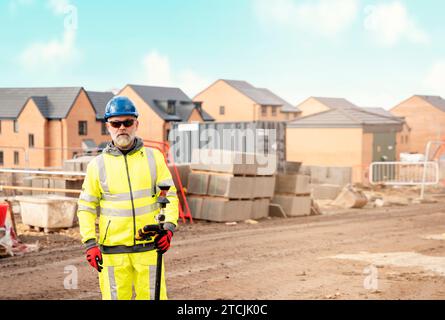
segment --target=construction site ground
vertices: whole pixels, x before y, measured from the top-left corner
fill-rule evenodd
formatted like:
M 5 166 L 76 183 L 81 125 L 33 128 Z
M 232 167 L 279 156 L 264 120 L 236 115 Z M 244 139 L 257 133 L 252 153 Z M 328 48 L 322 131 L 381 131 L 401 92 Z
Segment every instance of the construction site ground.
M 375 208 L 330 210 L 327 215 L 287 218 L 270 218 L 261 220 L 254 224 L 243 222 L 231 225 L 201 221 L 181 224 L 173 239 L 172 247 L 165 256 L 167 277 L 168 294 L 170 299 L 331 299 L 445 299 L 445 195 L 435 194 L 436 203 L 427 203 Z M 0 259 L 0 299 L 101 299 L 96 271 L 89 266 L 85 259 L 78 228 L 74 228 L 51 234 L 27 230 L 17 215 L 17 223 L 21 241 L 31 244 L 39 241 L 40 250 L 23 255 Z M 78 288 L 66 289 L 63 282 L 68 275 L 73 265 L 78 269 Z

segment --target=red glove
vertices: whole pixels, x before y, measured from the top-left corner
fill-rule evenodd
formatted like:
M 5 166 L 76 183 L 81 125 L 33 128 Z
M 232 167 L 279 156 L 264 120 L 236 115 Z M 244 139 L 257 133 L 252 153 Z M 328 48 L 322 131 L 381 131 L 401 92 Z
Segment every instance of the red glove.
M 101 265 L 103 262 L 102 255 L 100 250 L 98 246 L 95 246 L 87 250 L 87 259 L 90 265 L 93 267 L 99 271 L 100 273 L 103 267 Z
M 155 245 L 158 250 L 159 253 L 160 251 L 163 255 L 170 247 L 170 245 L 173 234 L 173 232 L 169 230 L 166 230 L 165 233 L 157 235 L 155 239 Z

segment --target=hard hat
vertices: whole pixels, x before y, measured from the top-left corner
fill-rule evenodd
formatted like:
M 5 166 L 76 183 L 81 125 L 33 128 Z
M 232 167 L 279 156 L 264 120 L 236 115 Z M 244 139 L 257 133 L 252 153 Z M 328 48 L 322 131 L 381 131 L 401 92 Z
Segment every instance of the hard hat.
M 121 96 L 117 96 L 119 97 L 113 97 L 106 105 L 104 117 L 105 121 L 109 118 L 114 116 L 118 116 L 129 115 L 137 117 L 139 115 L 135 106 L 133 102 L 127 97 Z

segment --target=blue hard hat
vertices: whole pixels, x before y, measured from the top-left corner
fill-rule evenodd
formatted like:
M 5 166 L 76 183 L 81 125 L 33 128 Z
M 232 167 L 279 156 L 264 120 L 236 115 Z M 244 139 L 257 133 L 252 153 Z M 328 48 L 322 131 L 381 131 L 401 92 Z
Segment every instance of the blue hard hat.
M 104 117 L 105 121 L 109 118 L 114 116 L 118 116 L 129 115 L 137 117 L 139 115 L 135 106 L 133 102 L 127 97 L 121 96 L 117 96 L 119 97 L 113 97 L 106 105 Z

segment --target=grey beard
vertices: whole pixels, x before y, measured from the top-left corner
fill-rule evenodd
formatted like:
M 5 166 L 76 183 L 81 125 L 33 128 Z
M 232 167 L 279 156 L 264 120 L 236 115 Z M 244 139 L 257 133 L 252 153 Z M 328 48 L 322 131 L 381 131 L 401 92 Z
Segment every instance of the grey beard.
M 116 136 L 115 142 L 116 146 L 120 148 L 124 149 L 127 147 L 131 146 L 131 145 L 133 141 L 133 137 L 132 137 L 128 135 L 121 135 L 117 137 Z

